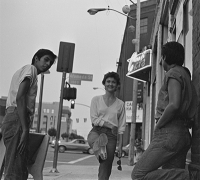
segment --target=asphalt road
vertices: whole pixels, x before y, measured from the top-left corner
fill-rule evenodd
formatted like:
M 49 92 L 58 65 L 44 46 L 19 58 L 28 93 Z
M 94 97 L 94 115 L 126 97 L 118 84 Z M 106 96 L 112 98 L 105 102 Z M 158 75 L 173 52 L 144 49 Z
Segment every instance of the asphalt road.
M 63 153 L 58 153 L 58 156 L 57 165 L 65 165 L 63 164 L 82 166 L 94 166 L 98 165 L 98 162 L 95 156 L 93 155 L 85 154 L 81 152 L 75 151 L 67 151 Z M 49 146 L 45 163 L 44 167 L 53 167 L 54 152 L 54 148 L 53 148 Z M 125 158 L 121 158 L 122 164 L 123 165 L 128 164 L 128 157 L 123 157 Z M 117 161 L 118 159 L 116 156 L 113 163 L 113 165 L 117 165 Z

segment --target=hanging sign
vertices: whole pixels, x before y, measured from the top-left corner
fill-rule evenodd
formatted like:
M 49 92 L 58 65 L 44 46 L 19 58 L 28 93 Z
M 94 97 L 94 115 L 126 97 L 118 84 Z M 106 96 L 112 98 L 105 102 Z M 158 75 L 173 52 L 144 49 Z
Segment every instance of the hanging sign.
M 128 71 L 127 76 L 133 78 L 143 81 L 146 81 L 146 78 L 141 76 L 144 74 L 142 73 L 142 74 L 138 76 L 138 72 L 143 72 L 141 71 L 146 70 L 151 68 L 151 58 L 152 50 L 150 49 L 148 49 L 143 52 L 139 54 L 138 55 L 135 51 L 133 54 L 130 59 L 126 60 L 129 62 L 128 67 Z M 145 71 L 144 71 L 145 73 L 147 72 Z

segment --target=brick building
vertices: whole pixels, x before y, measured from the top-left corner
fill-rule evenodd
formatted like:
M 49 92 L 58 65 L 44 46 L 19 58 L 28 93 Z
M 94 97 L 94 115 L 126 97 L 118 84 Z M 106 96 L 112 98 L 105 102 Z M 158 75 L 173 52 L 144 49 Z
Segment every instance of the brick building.
M 127 18 L 127 21 L 124 34 L 123 40 L 122 42 L 120 56 L 117 69 L 117 71 L 120 76 L 121 82 L 121 86 L 119 94 L 118 92 L 118 97 L 123 100 L 126 104 L 132 102 L 133 88 L 133 79 L 126 76 L 126 75 L 128 71 L 128 62 L 127 60 L 131 57 L 135 50 L 135 46 L 132 42 L 132 39 L 136 38 L 135 37 L 135 32 L 131 30 L 131 26 L 137 27 L 136 26 L 136 5 L 131 5 L 131 9 L 129 15 L 129 16 L 133 17 L 133 19 Z M 151 0 L 147 1 L 141 2 L 141 14 L 140 37 L 140 49 L 142 52 L 142 49 L 150 44 L 150 40 L 153 24 L 156 6 L 156 0 Z M 142 124 L 144 112 L 142 115 L 142 119 L 136 117 L 136 138 L 140 138 L 145 139 L 144 135 L 142 135 L 142 129 L 145 128 L 143 122 Z M 141 104 L 143 101 L 143 93 L 144 81 L 139 81 L 138 84 L 138 99 L 137 101 L 139 109 L 141 108 Z M 124 134 L 124 144 L 128 144 L 129 142 L 130 137 L 131 121 L 128 120 L 130 118 L 127 118 L 127 122 L 126 130 Z M 138 79 L 142 79 L 145 78 L 145 82 L 147 80 L 147 85 L 149 80 L 148 80 L 150 72 L 150 68 L 149 71 L 145 72 L 148 73 L 144 75 L 144 70 L 143 73 L 138 75 Z M 146 107 L 145 110 L 143 107 L 143 111 L 146 111 Z M 138 117 L 141 114 L 137 114 Z M 146 97 L 149 98 L 149 95 Z
M 192 40 L 193 50 L 192 52 L 193 56 L 193 75 L 192 73 L 193 78 L 193 82 L 196 88 L 198 95 L 198 99 L 200 103 L 200 10 L 199 12 L 200 6 L 200 1 L 194 0 L 192 2 L 192 10 L 190 13 L 192 14 L 193 18 L 193 36 Z M 199 180 L 200 178 L 200 106 L 198 106 L 198 112 L 195 121 L 195 125 L 192 131 L 192 143 L 191 154 L 192 152 L 191 159 L 192 161 L 189 167 L 190 167 L 190 169 L 197 173 L 196 177 L 199 178 L 196 180 Z
M 200 6 L 200 2 L 195 0 L 158 0 L 157 3 L 156 12 L 151 40 L 152 50 L 152 69 L 151 73 L 150 96 L 150 119 L 151 124 L 149 127 L 149 135 L 151 141 L 153 129 L 155 122 L 154 118 L 155 110 L 155 104 L 157 100 L 158 93 L 161 86 L 164 75 L 164 71 L 162 67 L 160 62 L 161 56 L 161 49 L 162 45 L 169 41 L 176 41 L 180 43 L 184 46 L 185 50 L 185 60 L 184 64 L 190 71 L 192 75 L 192 80 L 198 94 L 198 99 L 200 102 L 200 76 L 199 78 L 200 70 L 200 51 L 199 53 L 200 45 L 200 15 L 199 10 Z M 200 109 L 198 105 L 198 110 L 195 119 L 195 123 L 193 127 L 190 131 L 192 135 L 192 140 L 191 155 L 190 153 L 187 155 L 191 156 L 191 161 L 189 167 L 196 175 L 195 180 L 200 178 L 200 120 L 199 122 L 200 114 Z
M 144 102 L 144 95 L 143 98 L 143 108 L 145 104 L 143 123 L 146 128 L 142 128 L 143 140 L 144 148 L 146 149 L 151 141 L 155 124 L 154 115 L 159 90 L 165 73 L 160 62 L 161 56 L 161 48 L 163 44 L 169 41 L 176 41 L 182 44 L 185 49 L 185 60 L 184 64 L 190 71 L 192 75 L 192 80 L 198 94 L 198 100 L 200 103 L 200 11 L 199 13 L 200 5 L 200 0 L 157 0 L 153 2 L 156 3 L 155 14 L 154 19 L 151 23 L 151 31 L 150 44 L 152 48 L 151 62 L 152 60 L 150 75 L 142 70 L 137 72 L 143 74 L 144 78 L 149 79 L 144 86 L 144 93 L 146 90 L 146 97 Z M 128 70 L 126 61 L 132 54 L 134 50 L 134 46 L 131 42 L 135 35 L 129 33 L 128 31 L 131 19 L 127 23 L 121 50 L 120 58 L 117 71 L 120 75 L 122 82 L 121 89 L 119 95 L 120 98 L 125 101 L 130 100 L 132 96 L 132 80 L 126 77 Z M 200 179 L 200 112 L 200 108 L 198 105 L 198 110 L 195 119 L 195 125 L 190 131 L 192 135 L 192 145 L 191 150 L 188 155 L 191 160 L 189 167 L 196 175 L 196 180 Z M 141 39 L 140 50 L 144 45 L 148 45 L 143 42 L 143 35 L 140 33 L 140 41 Z M 141 3 L 141 19 L 144 18 L 144 4 Z M 132 7 L 129 15 L 134 17 L 133 10 L 137 7 Z M 152 3 L 152 0 L 148 1 L 144 3 Z M 151 5 L 149 9 L 151 9 Z
M 50 103 L 44 102 L 42 104 L 41 114 L 40 129 L 40 133 L 43 133 L 45 134 L 49 131 L 47 130 L 53 127 L 53 128 L 57 129 L 58 115 L 58 113 L 59 103 L 57 102 Z M 73 120 L 69 117 L 71 117 L 71 111 L 69 107 L 67 106 L 63 106 L 61 122 L 60 135 L 66 132 L 70 134 L 71 133 L 77 133 L 76 131 L 72 131 L 72 126 Z M 0 125 L 2 121 L 5 114 L 6 103 L 7 97 L 1 97 L 0 100 Z M 31 129 L 32 132 L 36 132 L 37 127 L 38 115 L 38 103 L 36 103 L 35 112 L 33 121 Z

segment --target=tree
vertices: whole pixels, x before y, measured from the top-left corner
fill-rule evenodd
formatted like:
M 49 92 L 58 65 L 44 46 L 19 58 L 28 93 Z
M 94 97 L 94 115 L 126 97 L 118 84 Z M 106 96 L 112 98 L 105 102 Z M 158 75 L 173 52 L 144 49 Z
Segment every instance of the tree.
M 69 137 L 69 139 L 74 140 L 72 139 L 76 139 L 77 135 L 73 133 L 71 133 Z
M 57 130 L 56 129 L 52 127 L 52 129 L 51 127 L 48 131 L 48 135 L 52 137 L 55 137 L 57 133 Z
M 65 132 L 66 133 L 62 133 L 61 136 L 64 140 L 65 138 L 68 139 L 69 138 L 69 134 Z
M 74 133 L 71 133 L 69 137 L 69 139 L 73 140 L 74 139 L 83 139 L 85 138 L 81 136 Z

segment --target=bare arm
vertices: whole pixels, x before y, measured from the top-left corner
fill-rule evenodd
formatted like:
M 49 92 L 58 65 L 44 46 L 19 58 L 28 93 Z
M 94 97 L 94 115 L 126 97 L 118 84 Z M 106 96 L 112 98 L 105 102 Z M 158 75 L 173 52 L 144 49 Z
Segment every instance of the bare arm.
M 17 109 L 20 119 L 23 131 L 26 130 L 28 130 L 29 126 L 28 128 L 27 115 L 27 107 L 26 96 L 28 92 L 30 85 L 30 79 L 26 78 L 25 78 L 23 82 L 22 81 L 19 87 L 16 99 L 17 107 Z
M 180 106 L 181 100 L 181 86 L 179 82 L 177 80 L 170 78 L 168 84 L 169 101 L 169 103 L 163 113 L 156 126 L 156 129 L 162 128 L 165 125 L 172 119 L 177 112 Z
M 119 137 L 118 153 L 118 157 L 121 157 L 122 156 L 122 152 L 123 140 L 123 134 L 119 134 L 118 138 Z
M 23 153 L 25 148 L 27 145 L 28 136 L 29 132 L 29 128 L 27 119 L 28 117 L 27 111 L 27 107 L 26 96 L 30 87 L 30 80 L 29 78 L 25 78 L 24 81 L 22 81 L 19 87 L 16 99 L 18 115 L 19 115 L 21 124 L 22 126 L 22 132 L 23 130 L 21 137 L 20 142 L 18 146 L 19 153 L 21 154 Z

